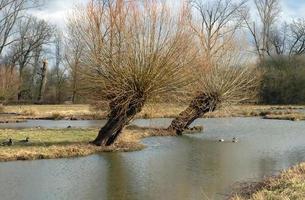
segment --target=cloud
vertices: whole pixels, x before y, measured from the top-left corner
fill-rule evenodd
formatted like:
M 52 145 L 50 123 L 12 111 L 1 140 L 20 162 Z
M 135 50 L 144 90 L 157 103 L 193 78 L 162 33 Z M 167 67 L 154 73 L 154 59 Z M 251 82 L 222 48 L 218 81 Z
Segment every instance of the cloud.
M 75 6 L 81 3 L 84 3 L 88 0 L 53 0 L 51 1 L 47 1 L 44 3 L 46 4 L 41 7 L 30 10 L 29 13 L 41 19 L 43 19 L 47 21 L 60 27 L 64 27 L 66 22 L 66 18 L 69 12 L 73 10 Z
M 45 0 L 45 5 L 42 7 L 38 9 L 34 9 L 30 11 L 31 14 L 37 17 L 48 21 L 53 24 L 55 24 L 61 27 L 64 27 L 67 14 L 71 11 L 72 11 L 75 6 L 81 3 L 82 4 L 86 3 L 89 0 Z M 305 0 L 280 0 L 280 2 L 282 9 L 280 20 L 283 21 L 290 21 L 296 18 L 300 18 L 301 17 L 305 18 Z M 253 1 L 254 0 L 250 0 L 250 7 L 254 9 Z M 170 0 L 170 2 L 176 2 L 176 0 Z

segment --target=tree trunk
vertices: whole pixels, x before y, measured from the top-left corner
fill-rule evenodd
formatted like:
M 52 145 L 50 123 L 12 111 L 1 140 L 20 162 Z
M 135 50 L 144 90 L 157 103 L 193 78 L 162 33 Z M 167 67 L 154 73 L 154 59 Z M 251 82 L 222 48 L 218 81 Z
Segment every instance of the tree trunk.
M 140 112 L 144 104 L 144 101 L 140 99 L 135 99 L 135 101 L 130 101 L 130 103 L 128 104 L 126 109 L 124 109 L 124 105 L 121 105 L 118 101 L 114 101 L 110 103 L 110 107 L 111 111 L 109 118 L 107 122 L 100 130 L 95 140 L 90 143 L 94 144 L 98 146 L 104 145 L 109 146 L 113 144 L 123 129 L 134 117 L 138 112 Z
M 191 123 L 202 116 L 207 113 L 215 110 L 217 105 L 218 100 L 216 95 L 212 95 L 200 94 L 192 100 L 190 104 L 185 110 L 180 113 L 178 117 L 173 120 L 171 124 L 168 128 L 169 131 L 176 131 L 177 136 L 178 135 L 182 135 L 183 131 L 188 128 Z
M 19 83 L 17 97 L 18 102 L 21 100 L 22 96 L 22 92 L 23 78 L 23 72 L 22 74 L 23 69 L 23 65 L 20 64 L 19 69 Z
M 47 65 L 47 61 L 43 61 L 43 65 L 41 69 L 41 81 L 40 83 L 38 96 L 37 100 L 38 102 L 42 102 L 43 98 L 43 94 L 45 89 L 46 81 Z
M 73 90 L 72 95 L 72 99 L 71 100 L 74 105 L 76 102 L 76 92 L 77 91 Z

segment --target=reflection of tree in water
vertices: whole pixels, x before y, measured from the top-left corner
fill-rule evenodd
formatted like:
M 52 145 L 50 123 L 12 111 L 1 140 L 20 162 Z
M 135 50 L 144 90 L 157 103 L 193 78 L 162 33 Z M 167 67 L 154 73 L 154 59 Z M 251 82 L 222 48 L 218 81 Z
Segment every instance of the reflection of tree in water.
M 106 175 L 107 176 L 105 180 L 108 183 L 106 184 L 107 190 L 106 188 L 107 194 L 107 200 L 113 200 L 122 199 L 126 200 L 130 199 L 136 199 L 136 197 L 132 195 L 134 194 L 131 190 L 130 185 L 131 187 L 132 182 L 130 182 L 131 177 L 129 175 L 128 165 L 125 164 L 124 161 L 123 155 L 119 153 L 110 153 L 109 155 L 105 155 L 105 159 L 107 159 L 110 166 L 108 168 L 108 173 L 104 175 Z
M 108 154 L 105 158 L 109 160 L 110 165 L 106 180 L 107 180 L 107 199 L 197 199 L 201 198 L 218 199 L 222 199 L 229 193 L 236 182 L 255 181 L 267 175 L 271 175 L 279 170 L 283 169 L 295 164 L 300 161 L 304 160 L 303 150 L 297 149 L 293 151 L 264 153 L 264 151 L 258 151 L 258 145 L 251 142 L 243 141 L 236 143 L 229 142 L 219 143 L 215 141 L 204 140 L 199 137 L 187 136 L 176 138 L 161 138 L 162 147 L 158 148 L 158 146 L 141 151 L 132 153 L 116 154 Z M 153 143 L 158 143 L 159 139 L 157 138 L 152 140 Z
M 189 170 L 194 188 L 192 188 L 205 194 L 210 199 L 223 199 L 230 191 L 232 185 L 237 181 L 249 176 L 252 166 L 251 166 L 254 161 L 251 155 L 253 152 L 247 148 L 247 144 L 240 143 L 236 144 L 229 141 L 222 143 L 217 143 L 217 141 L 203 140 L 196 138 L 190 137 L 186 139 L 191 144 L 187 144 L 191 147 L 188 154 L 186 162 L 190 169 Z

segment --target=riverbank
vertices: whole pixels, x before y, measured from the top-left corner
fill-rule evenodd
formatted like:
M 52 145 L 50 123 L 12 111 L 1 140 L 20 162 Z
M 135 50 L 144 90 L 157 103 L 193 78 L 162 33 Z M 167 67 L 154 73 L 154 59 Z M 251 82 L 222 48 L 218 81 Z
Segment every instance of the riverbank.
M 282 172 L 277 176 L 266 179 L 262 182 L 251 184 L 244 186 L 238 194 L 234 196 L 231 200 L 264 200 L 271 199 L 281 200 L 296 199 L 294 200 L 301 199 L 305 199 L 305 162 Z
M 2 110 L 7 113 L 16 113 L 10 116 L 9 120 L 14 121 L 20 121 L 28 119 L 50 119 L 59 120 L 63 119 L 68 120 L 99 120 L 107 118 L 107 109 L 96 111 L 88 105 L 27 105 L 5 106 Z M 305 120 L 305 112 L 298 112 L 301 110 L 305 109 L 305 106 L 280 106 L 272 105 L 274 106 L 264 105 L 242 105 L 238 106 L 234 106 L 206 114 L 204 117 L 209 118 L 232 117 L 255 117 L 259 116 L 268 119 L 302 120 Z M 144 107 L 141 113 L 136 116 L 136 118 L 174 118 L 187 107 L 187 105 L 179 104 L 169 104 L 159 103 L 157 104 L 149 104 Z M 2 117 L 0 113 L 0 122 L 8 122 L 8 116 Z
M 156 136 L 175 136 L 174 132 L 170 132 L 162 129 L 146 128 L 142 128 L 134 126 L 126 127 L 115 144 L 108 147 L 99 147 L 88 144 L 96 135 L 99 129 L 42 129 L 38 128 L 32 129 L 22 129 L 18 130 L 10 129 L 5 129 L 0 131 L 0 144 L 1 144 L 11 138 L 14 143 L 12 146 L 0 146 L 0 161 L 30 160 L 43 159 L 64 158 L 84 156 L 102 152 L 118 152 L 135 151 L 143 149 L 145 146 L 141 143 L 141 139 Z M 188 131 L 187 133 L 200 132 L 201 128 L 200 127 L 195 130 Z M 22 143 L 21 140 L 25 140 L 26 136 L 30 138 L 28 143 Z

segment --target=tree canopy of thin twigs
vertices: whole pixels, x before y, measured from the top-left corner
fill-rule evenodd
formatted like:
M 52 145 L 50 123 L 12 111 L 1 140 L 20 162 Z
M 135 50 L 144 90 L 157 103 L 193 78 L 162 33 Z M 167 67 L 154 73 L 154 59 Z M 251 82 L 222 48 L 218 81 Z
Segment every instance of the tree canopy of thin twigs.
M 198 0 L 191 0 L 189 4 L 190 9 L 191 9 L 189 21 L 190 26 L 193 33 L 196 41 L 200 45 L 199 51 L 202 56 L 204 55 L 205 62 L 207 63 L 215 61 L 217 59 L 221 59 L 223 52 L 224 54 L 227 50 L 231 40 L 237 35 L 243 24 L 242 16 L 241 14 L 246 8 L 247 0 L 238 1 L 238 2 L 231 0 L 210 0 L 206 1 Z
M 91 1 L 88 5 L 84 16 L 77 14 L 75 19 L 78 26 L 79 33 L 84 43 L 84 54 L 82 58 L 82 69 L 83 79 L 86 83 L 85 91 L 93 97 L 97 99 L 109 102 L 110 107 L 110 111 L 108 123 L 102 128 L 94 143 L 100 145 L 106 141 L 107 145 L 112 144 L 121 130 L 141 109 L 146 102 L 157 96 L 167 95 L 170 93 L 179 92 L 189 81 L 187 65 L 192 61 L 192 43 L 189 32 L 186 28 L 182 11 L 180 16 L 175 17 L 170 13 L 170 9 L 163 3 L 155 0 L 135 1 L 129 1 L 117 0 L 115 1 Z
M 218 36 L 217 42 L 221 50 L 221 57 L 216 56 L 217 51 L 197 51 L 199 52 L 196 65 L 197 69 L 192 73 L 196 80 L 191 86 L 193 92 L 188 107 L 180 113 L 178 117 L 174 119 L 168 129 L 173 130 L 179 135 L 196 119 L 201 117 L 208 112 L 211 112 L 221 107 L 225 107 L 254 99 L 256 95 L 259 84 L 259 75 L 258 70 L 254 67 L 250 67 L 245 64 L 241 58 L 242 56 L 242 52 L 234 42 L 236 35 L 232 33 L 230 33 L 230 40 L 226 40 L 226 35 L 220 33 L 229 29 L 225 27 L 221 27 L 217 32 Z M 219 16 L 223 16 L 223 12 L 212 17 L 211 15 L 217 10 L 221 8 L 232 8 L 231 15 L 225 14 L 223 20 L 227 20 L 228 25 L 232 22 L 235 26 L 231 30 L 231 32 L 236 31 L 239 25 L 234 22 L 235 18 L 230 17 L 235 15 L 239 16 L 239 8 L 244 5 L 244 1 L 232 7 L 232 1 L 219 0 L 205 12 L 210 19 L 208 22 Z M 199 38 L 199 41 L 205 41 L 206 35 L 210 35 L 208 30 L 206 34 L 200 34 L 194 29 L 193 29 L 195 37 Z M 199 49 L 206 49 L 206 42 L 200 42 L 198 46 Z M 206 23 L 205 17 L 201 17 L 201 21 L 197 22 L 199 27 Z M 214 56 L 219 59 L 206 59 L 206 56 L 212 57 Z M 191 24 L 192 28 L 195 25 Z M 213 24 L 213 21 L 209 23 Z

